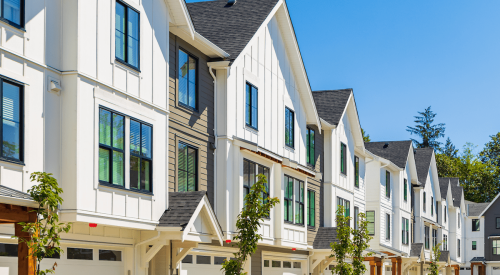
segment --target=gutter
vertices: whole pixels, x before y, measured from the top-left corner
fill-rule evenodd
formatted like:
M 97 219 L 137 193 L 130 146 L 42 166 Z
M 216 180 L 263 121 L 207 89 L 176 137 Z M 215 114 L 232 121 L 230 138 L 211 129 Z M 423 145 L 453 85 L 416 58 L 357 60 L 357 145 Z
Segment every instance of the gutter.
M 380 242 L 380 246 L 384 247 L 385 248 L 389 249 L 401 255 L 402 256 L 403 256 L 407 257 L 408 255 L 409 254 L 403 251 L 398 250 L 391 247 L 385 245 L 381 243 Z

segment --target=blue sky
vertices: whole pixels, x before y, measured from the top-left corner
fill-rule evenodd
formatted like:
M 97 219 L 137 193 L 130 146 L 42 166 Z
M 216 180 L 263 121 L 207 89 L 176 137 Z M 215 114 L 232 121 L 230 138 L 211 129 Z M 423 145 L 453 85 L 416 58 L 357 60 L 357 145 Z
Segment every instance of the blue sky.
M 436 121 L 446 123 L 446 136 L 451 138 L 455 145 L 460 148 L 467 142 L 472 142 L 482 148 L 490 136 L 500 131 L 500 22 L 500 1 L 494 0 L 471 1 L 467 0 L 428 0 L 412 1 L 390 0 L 287 0 L 288 5 L 311 85 L 313 90 L 353 88 L 362 126 L 374 141 L 402 140 L 411 138 L 405 127 L 413 124 L 413 116 L 430 105 L 437 114 Z

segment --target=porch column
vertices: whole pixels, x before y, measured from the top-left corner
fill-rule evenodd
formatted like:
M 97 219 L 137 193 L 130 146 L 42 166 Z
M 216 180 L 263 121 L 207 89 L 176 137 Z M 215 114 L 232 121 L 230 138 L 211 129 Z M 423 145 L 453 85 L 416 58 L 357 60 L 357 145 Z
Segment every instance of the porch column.
M 375 262 L 370 262 L 370 275 L 375 275 Z
M 377 268 L 377 275 L 382 275 L 382 268 L 383 262 L 379 261 L 381 262 L 377 262 L 376 264 Z
M 398 275 L 402 275 L 402 258 L 400 257 L 397 258 L 397 263 L 398 267 L 396 268 L 398 268 L 397 273 Z

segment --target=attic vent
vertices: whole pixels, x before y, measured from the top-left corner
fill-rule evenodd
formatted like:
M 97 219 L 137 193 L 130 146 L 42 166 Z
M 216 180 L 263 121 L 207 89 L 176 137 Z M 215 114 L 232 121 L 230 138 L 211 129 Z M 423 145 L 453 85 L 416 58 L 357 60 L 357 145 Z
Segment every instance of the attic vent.
M 237 1 L 238 0 L 228 0 L 227 5 L 226 3 L 226 7 L 229 7 L 234 5 Z
M 385 143 L 383 148 L 387 148 L 389 145 L 389 143 Z

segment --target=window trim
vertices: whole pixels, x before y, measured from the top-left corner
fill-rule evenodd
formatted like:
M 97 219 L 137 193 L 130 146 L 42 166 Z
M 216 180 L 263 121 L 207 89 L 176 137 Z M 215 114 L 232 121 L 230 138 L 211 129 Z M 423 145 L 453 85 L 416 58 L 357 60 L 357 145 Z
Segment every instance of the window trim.
M 359 189 L 360 179 L 359 170 L 360 166 L 359 168 L 360 161 L 359 163 L 359 157 L 355 155 L 354 158 L 354 186 Z
M 347 147 L 345 143 L 341 142 L 340 149 L 340 173 L 344 175 L 347 175 Z M 344 169 L 341 168 L 343 167 Z
M 19 148 L 19 159 L 16 159 L 3 156 L 3 145 L 0 149 L 0 161 L 13 163 L 16 164 L 25 165 L 25 109 L 25 84 L 10 78 L 0 75 L 0 119 L 4 120 L 3 119 L 3 86 L 4 82 L 19 88 Z M 3 144 L 3 121 L 0 130 L 0 140 Z
M 141 14 L 138 10 L 131 6 L 127 3 L 121 0 L 115 0 L 115 6 L 114 10 L 115 16 L 114 28 L 115 34 L 114 33 L 115 37 L 114 39 L 116 40 L 116 4 L 120 4 L 134 11 L 138 14 L 138 24 L 139 22 L 138 33 L 139 40 L 138 47 L 138 62 L 137 66 L 135 66 L 131 64 L 126 61 L 121 59 L 116 56 L 116 41 L 114 47 L 115 47 L 114 52 L 115 50 L 115 61 L 119 62 L 119 63 L 139 72 L 142 72 L 140 71 L 141 49 L 140 45 L 141 39 Z M 126 38 L 128 35 L 128 30 L 127 26 L 128 18 L 128 9 L 125 14 L 125 28 L 126 28 L 125 32 Z M 128 53 L 128 39 L 125 39 L 125 51 L 124 55 L 127 59 Z
M 176 187 L 175 185 L 176 192 L 182 192 L 180 191 L 179 190 L 179 172 L 182 171 L 178 168 L 180 167 L 179 162 L 179 144 L 182 144 L 187 146 L 187 147 L 192 149 L 196 151 L 196 155 L 195 164 L 196 164 L 195 173 L 196 177 L 194 178 L 196 179 L 195 184 L 195 190 L 191 191 L 181 191 L 184 192 L 194 192 L 199 191 L 199 148 L 183 140 L 177 140 L 177 144 L 176 148 L 177 152 L 176 163 L 176 178 L 177 176 L 176 183 Z
M 4 4 L 5 0 L 1 0 L 0 5 L 1 3 L 1 10 L 0 17 L 0 21 L 5 22 L 5 23 L 25 32 L 26 32 L 25 26 L 26 24 L 25 19 L 26 21 L 25 12 L 25 0 L 20 0 L 20 24 L 18 24 L 5 18 L 3 14 L 4 14 L 5 9 L 4 8 Z
M 294 137 L 295 133 L 295 112 L 291 109 L 285 106 L 285 125 L 284 123 L 285 129 L 285 136 L 284 134 L 285 141 L 285 146 L 291 149 L 295 149 L 295 141 Z M 287 109 L 292 116 L 292 122 L 291 126 L 292 130 L 291 137 L 291 145 L 287 144 L 286 137 L 286 130 L 287 132 L 286 126 L 287 120 L 286 111 Z
M 307 189 L 307 226 L 313 228 L 317 227 L 316 226 L 316 204 L 315 206 L 316 198 L 316 193 L 315 191 L 311 189 Z M 311 196 L 312 194 L 313 200 L 313 207 L 311 207 L 311 199 L 310 201 Z M 311 226 L 310 222 L 312 216 L 312 219 L 313 223 Z M 311 210 L 312 208 L 312 212 Z
M 471 226 L 472 232 L 480 232 L 480 219 L 472 219 L 472 228 Z M 474 221 L 478 222 L 477 223 L 477 226 L 476 223 Z
M 308 161 L 306 161 L 308 165 L 314 167 L 316 163 L 316 159 L 315 140 L 316 134 L 314 129 L 307 127 L 306 130 L 306 150 Z M 314 141 L 312 145 L 312 151 L 314 152 L 310 152 L 311 148 L 311 132 L 312 132 L 314 136 L 313 137 Z M 311 161 L 310 154 L 313 153 L 313 157 Z
M 402 244 L 407 246 L 408 244 L 409 246 L 409 220 L 403 217 L 402 218 Z
M 177 96 L 176 94 L 177 100 L 176 98 L 177 105 L 183 108 L 193 111 L 197 113 L 199 112 L 199 61 L 199 57 L 193 54 L 182 46 L 178 46 L 176 49 L 176 69 L 175 67 L 176 73 L 176 86 Z M 180 59 L 179 51 L 181 51 L 188 55 L 188 59 L 190 57 L 196 60 L 196 64 L 195 68 L 196 72 L 195 81 L 196 79 L 195 92 L 195 97 L 196 103 L 194 108 L 180 101 L 179 78 L 179 57 Z
M 258 109 L 259 111 L 259 106 L 258 93 L 259 95 L 258 89 L 257 87 L 248 81 L 246 81 L 245 86 L 245 108 L 248 108 L 248 104 L 249 105 L 250 105 L 250 125 L 246 120 L 247 110 L 245 110 L 245 125 L 250 128 L 254 130 L 258 131 L 259 122 L 258 124 L 259 119 L 258 114 L 259 114 Z M 256 89 L 257 97 L 256 107 L 257 109 L 257 119 L 255 128 L 252 124 L 253 124 L 253 119 L 252 121 L 253 115 L 253 100 L 251 100 L 250 104 L 249 104 L 246 101 L 247 96 L 246 95 L 248 86 L 249 86 Z M 254 98 L 253 97 L 252 88 L 251 90 L 252 95 L 251 93 L 250 99 Z

